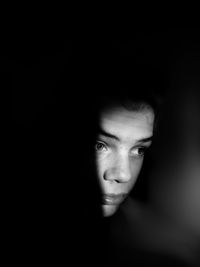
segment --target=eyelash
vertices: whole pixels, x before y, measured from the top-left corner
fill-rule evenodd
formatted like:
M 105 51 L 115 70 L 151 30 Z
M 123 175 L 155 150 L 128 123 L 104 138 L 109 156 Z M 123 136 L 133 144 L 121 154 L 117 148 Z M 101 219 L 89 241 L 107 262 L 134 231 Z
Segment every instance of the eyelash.
M 99 150 L 97 147 L 98 145 L 102 145 L 104 148 L 105 149 L 107 150 L 107 145 L 105 143 L 98 141 L 97 141 L 95 145 L 95 151 L 99 151 L 99 152 L 103 150 Z
M 136 156 L 136 157 L 144 157 L 144 154 L 145 154 L 146 150 L 149 149 L 146 147 L 145 146 L 137 147 L 137 148 L 134 148 L 134 150 L 137 150 L 138 151 L 137 154 L 133 154 L 133 156 Z M 143 150 L 142 154 L 139 154 L 139 151 L 141 149 Z M 132 153 L 131 154 L 132 154 Z M 131 156 L 132 156 L 132 155 Z
M 144 155 L 146 151 L 146 150 L 149 148 L 145 146 L 141 146 L 133 149 L 134 150 L 138 150 L 138 151 L 135 155 L 134 152 L 132 156 L 132 150 L 130 153 L 131 155 L 129 156 L 134 157 L 144 157 Z M 105 145 L 105 143 L 101 141 L 97 141 L 95 145 L 95 151 L 100 152 L 104 151 L 103 150 L 107 151 L 108 147 L 106 143 Z M 139 154 L 139 150 L 141 149 L 143 150 L 142 154 Z M 102 146 L 101 149 L 96 146 L 100 145 Z

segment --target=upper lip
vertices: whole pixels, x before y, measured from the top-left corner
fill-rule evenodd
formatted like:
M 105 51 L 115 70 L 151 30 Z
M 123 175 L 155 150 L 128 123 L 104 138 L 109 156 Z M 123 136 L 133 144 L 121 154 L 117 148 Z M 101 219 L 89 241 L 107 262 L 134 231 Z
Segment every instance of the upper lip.
M 125 198 L 127 194 L 122 193 L 120 194 L 103 194 L 103 195 L 102 199 L 104 204 L 112 205 L 116 205 L 122 202 L 124 198 Z

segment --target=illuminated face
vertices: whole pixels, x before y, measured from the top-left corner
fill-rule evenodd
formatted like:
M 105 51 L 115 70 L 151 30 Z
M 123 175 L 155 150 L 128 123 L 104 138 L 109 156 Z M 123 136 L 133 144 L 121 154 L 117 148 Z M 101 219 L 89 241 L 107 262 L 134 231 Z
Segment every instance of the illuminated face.
M 104 216 L 112 216 L 133 187 L 136 181 L 142 166 L 145 150 L 150 146 L 153 133 L 154 115 L 153 110 L 147 107 L 137 111 L 131 111 L 119 106 L 105 109 L 101 112 L 100 119 L 100 127 L 95 147 L 96 155 L 97 177 L 99 182 L 102 194 L 102 210 Z

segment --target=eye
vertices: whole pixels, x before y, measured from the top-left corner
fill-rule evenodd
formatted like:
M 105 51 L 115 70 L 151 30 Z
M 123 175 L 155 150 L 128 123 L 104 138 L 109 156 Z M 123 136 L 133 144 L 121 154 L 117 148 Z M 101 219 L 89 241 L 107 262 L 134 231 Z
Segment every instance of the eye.
M 143 157 L 147 149 L 147 147 L 135 147 L 137 148 L 133 148 L 130 153 L 132 155 L 130 156 Z
M 102 143 L 104 142 L 97 141 L 95 145 L 95 150 L 99 152 L 101 152 L 102 150 L 102 152 L 107 150 L 106 144 Z

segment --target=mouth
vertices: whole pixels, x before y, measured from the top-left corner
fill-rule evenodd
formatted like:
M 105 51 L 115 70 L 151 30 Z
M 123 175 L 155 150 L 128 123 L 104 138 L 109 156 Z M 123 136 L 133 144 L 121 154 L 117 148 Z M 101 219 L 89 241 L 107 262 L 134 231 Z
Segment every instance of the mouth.
M 104 194 L 102 197 L 102 204 L 107 205 L 118 205 L 126 198 L 127 194 Z

